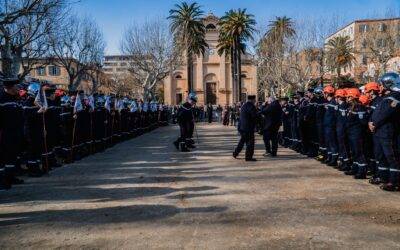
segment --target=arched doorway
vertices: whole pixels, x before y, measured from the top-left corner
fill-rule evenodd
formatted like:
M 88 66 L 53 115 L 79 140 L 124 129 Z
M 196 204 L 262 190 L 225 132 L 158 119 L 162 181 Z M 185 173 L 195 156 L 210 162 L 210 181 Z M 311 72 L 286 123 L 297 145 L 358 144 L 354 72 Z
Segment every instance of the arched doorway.
M 217 79 L 215 75 L 216 74 L 209 74 L 205 76 L 204 81 L 205 83 L 206 103 L 210 103 L 213 105 L 217 104 Z

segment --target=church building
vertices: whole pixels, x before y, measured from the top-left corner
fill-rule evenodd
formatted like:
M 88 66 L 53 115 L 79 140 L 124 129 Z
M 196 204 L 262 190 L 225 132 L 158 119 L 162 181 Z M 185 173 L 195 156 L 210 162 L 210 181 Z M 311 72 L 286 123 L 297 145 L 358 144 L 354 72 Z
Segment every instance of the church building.
M 204 18 L 204 22 L 206 29 L 206 41 L 209 47 L 203 56 L 195 56 L 193 70 L 193 88 L 198 97 L 198 104 L 203 105 L 208 103 L 221 105 L 232 104 L 233 100 L 232 91 L 231 63 L 229 58 L 225 55 L 219 56 L 217 52 L 218 39 L 219 35 L 218 18 L 212 14 L 210 14 Z M 167 77 L 164 81 L 164 103 L 172 105 L 178 104 L 185 100 L 188 94 L 187 69 L 186 65 L 183 65 Z M 253 58 L 250 54 L 242 55 L 242 101 L 248 95 L 257 95 L 257 71 Z

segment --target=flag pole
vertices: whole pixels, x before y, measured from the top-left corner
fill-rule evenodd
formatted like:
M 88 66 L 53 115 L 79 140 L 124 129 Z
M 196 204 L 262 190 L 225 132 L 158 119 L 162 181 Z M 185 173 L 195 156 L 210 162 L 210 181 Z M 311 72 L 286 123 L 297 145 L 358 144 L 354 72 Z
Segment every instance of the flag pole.
M 44 141 L 45 155 L 46 167 L 44 169 L 47 174 L 49 170 L 48 150 L 47 143 L 47 134 L 45 120 L 45 112 L 42 113 L 43 130 L 43 137 Z

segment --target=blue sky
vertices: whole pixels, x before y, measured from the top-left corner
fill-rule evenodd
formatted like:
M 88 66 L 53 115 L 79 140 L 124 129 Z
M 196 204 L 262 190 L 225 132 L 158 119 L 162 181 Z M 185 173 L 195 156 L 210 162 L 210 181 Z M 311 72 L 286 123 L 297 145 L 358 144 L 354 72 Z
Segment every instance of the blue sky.
M 318 17 L 337 15 L 345 22 L 355 19 L 382 16 L 387 12 L 387 9 L 396 9 L 396 13 L 399 13 L 400 0 L 332 0 L 328 1 L 322 0 L 237 0 L 198 0 L 197 2 L 201 5 L 206 13 L 212 12 L 216 15 L 221 15 L 226 11 L 233 8 L 247 8 L 249 12 L 255 15 L 257 21 L 260 26 L 265 26 L 267 22 L 276 16 L 286 15 L 295 18 L 306 18 L 311 16 Z M 132 23 L 139 23 L 154 18 L 163 18 L 168 16 L 168 11 L 172 8 L 175 3 L 179 3 L 182 1 L 170 0 L 82 0 L 74 5 L 74 9 L 78 14 L 90 16 L 95 19 L 104 33 L 107 44 L 106 54 L 119 54 L 119 42 L 125 28 Z

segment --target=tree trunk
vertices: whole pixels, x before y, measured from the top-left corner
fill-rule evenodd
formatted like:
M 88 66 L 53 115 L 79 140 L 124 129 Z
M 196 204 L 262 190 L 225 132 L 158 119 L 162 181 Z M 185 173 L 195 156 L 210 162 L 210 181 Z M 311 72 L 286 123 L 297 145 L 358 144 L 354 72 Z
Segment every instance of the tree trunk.
M 238 96 L 238 80 L 237 63 L 237 49 L 235 41 L 233 44 L 233 70 L 234 68 L 233 75 L 233 80 L 232 84 L 233 92 L 233 102 L 236 103 L 239 101 Z
M 190 94 L 193 90 L 193 66 L 192 57 L 191 53 L 187 53 L 187 70 L 188 90 L 188 94 Z
M 235 75 L 234 58 L 234 51 L 232 47 L 230 50 L 230 58 L 231 70 L 231 74 L 232 90 L 231 94 L 232 96 L 232 102 L 235 104 L 236 103 L 234 98 L 235 92 L 234 83 Z
M 237 96 L 238 94 L 238 100 L 240 101 L 244 101 L 246 100 L 242 100 L 242 86 L 241 61 L 241 53 L 240 38 L 238 37 L 234 40 L 236 40 L 237 56 L 237 60 L 236 62 L 238 82 L 237 88 L 238 90 Z

